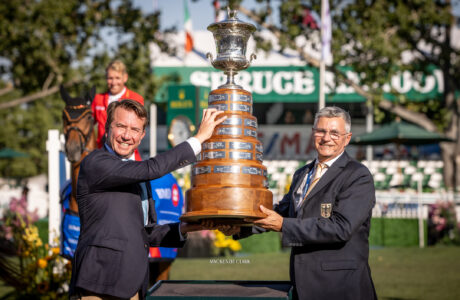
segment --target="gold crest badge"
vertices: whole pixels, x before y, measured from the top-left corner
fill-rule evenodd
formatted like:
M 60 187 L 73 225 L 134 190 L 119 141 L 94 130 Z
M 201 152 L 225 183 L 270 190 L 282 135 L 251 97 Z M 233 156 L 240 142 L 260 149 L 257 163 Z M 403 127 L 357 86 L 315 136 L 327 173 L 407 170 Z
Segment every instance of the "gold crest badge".
M 331 216 L 332 208 L 332 204 L 330 203 L 322 203 L 321 206 L 321 216 L 324 218 L 329 218 Z

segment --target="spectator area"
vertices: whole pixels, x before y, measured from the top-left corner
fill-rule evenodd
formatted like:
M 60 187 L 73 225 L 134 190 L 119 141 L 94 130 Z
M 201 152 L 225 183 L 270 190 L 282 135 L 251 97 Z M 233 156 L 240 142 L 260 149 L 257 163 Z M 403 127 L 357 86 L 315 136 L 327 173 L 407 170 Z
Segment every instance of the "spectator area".
M 439 160 L 422 160 L 418 161 L 402 160 L 374 160 L 370 162 L 362 161 L 368 167 L 374 178 L 375 186 L 377 191 L 392 191 L 396 190 L 403 191 L 416 191 L 420 181 L 423 192 L 434 192 L 444 188 L 443 177 L 443 162 Z M 289 190 L 290 185 L 294 171 L 310 161 L 286 160 L 266 160 L 262 163 L 267 167 L 268 188 L 274 193 L 274 198 L 275 202 L 279 201 L 284 194 Z M 190 166 L 179 170 L 174 173 L 184 191 L 190 188 Z

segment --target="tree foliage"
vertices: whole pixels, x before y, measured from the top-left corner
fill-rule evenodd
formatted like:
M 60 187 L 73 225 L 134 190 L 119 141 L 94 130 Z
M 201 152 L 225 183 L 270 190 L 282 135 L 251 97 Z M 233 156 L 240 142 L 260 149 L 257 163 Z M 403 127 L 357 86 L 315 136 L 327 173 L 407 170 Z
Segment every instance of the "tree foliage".
M 175 51 L 162 41 L 162 34 L 159 28 L 159 12 L 144 14 L 128 0 L 115 1 L 105 0 L 71 0 L 59 2 L 48 0 L 31 1 L 27 0 L 1 1 L 0 6 L 0 68 L 1 75 L 0 88 L 0 149 L 4 147 L 25 151 L 29 154 L 29 158 L 7 159 L 0 159 L 0 176 L 23 177 L 44 173 L 47 169 L 47 158 L 45 145 L 48 129 L 62 127 L 61 116 L 64 103 L 57 92 L 59 84 L 65 84 L 72 95 L 82 94 L 95 84 L 98 93 L 105 91 L 105 67 L 113 58 L 120 58 L 126 63 L 130 77 L 128 85 L 145 96 L 147 104 L 153 98 L 157 85 L 152 74 L 149 61 L 148 43 L 154 41 L 165 51 Z M 39 93 L 50 94 L 41 98 Z M 38 99 L 25 99 L 37 95 Z

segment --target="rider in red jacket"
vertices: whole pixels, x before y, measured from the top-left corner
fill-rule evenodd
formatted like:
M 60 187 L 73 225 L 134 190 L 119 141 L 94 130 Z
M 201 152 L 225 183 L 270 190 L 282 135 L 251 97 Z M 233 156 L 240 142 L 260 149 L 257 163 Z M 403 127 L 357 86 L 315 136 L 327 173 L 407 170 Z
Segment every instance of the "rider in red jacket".
M 110 103 L 114 101 L 119 101 L 123 99 L 132 99 L 144 105 L 144 100 L 142 96 L 133 91 L 128 89 L 125 85 L 128 79 L 128 76 L 125 65 L 121 60 L 116 60 L 111 62 L 106 69 L 106 76 L 108 92 L 101 94 L 97 94 L 92 103 L 92 110 L 94 119 L 96 122 L 98 131 L 97 136 L 98 149 L 102 147 L 105 141 L 105 125 L 107 118 L 107 108 Z M 138 151 L 136 148 L 135 154 L 136 160 L 142 160 Z

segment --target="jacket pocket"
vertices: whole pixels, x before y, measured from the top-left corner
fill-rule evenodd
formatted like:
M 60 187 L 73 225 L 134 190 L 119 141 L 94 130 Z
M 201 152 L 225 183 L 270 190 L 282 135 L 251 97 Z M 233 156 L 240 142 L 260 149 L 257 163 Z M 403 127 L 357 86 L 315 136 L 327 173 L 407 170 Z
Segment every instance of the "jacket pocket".
M 322 262 L 321 265 L 322 270 L 325 271 L 345 270 L 354 270 L 358 268 L 357 263 L 356 261 L 352 260 L 345 260 L 341 261 L 332 261 Z
M 91 284 L 109 286 L 115 284 L 120 275 L 119 273 L 122 260 L 123 253 L 119 244 L 118 240 L 110 241 L 112 240 L 105 240 L 100 243 L 93 243 L 87 247 L 87 250 L 82 262 L 79 272 L 79 276 L 81 280 Z

